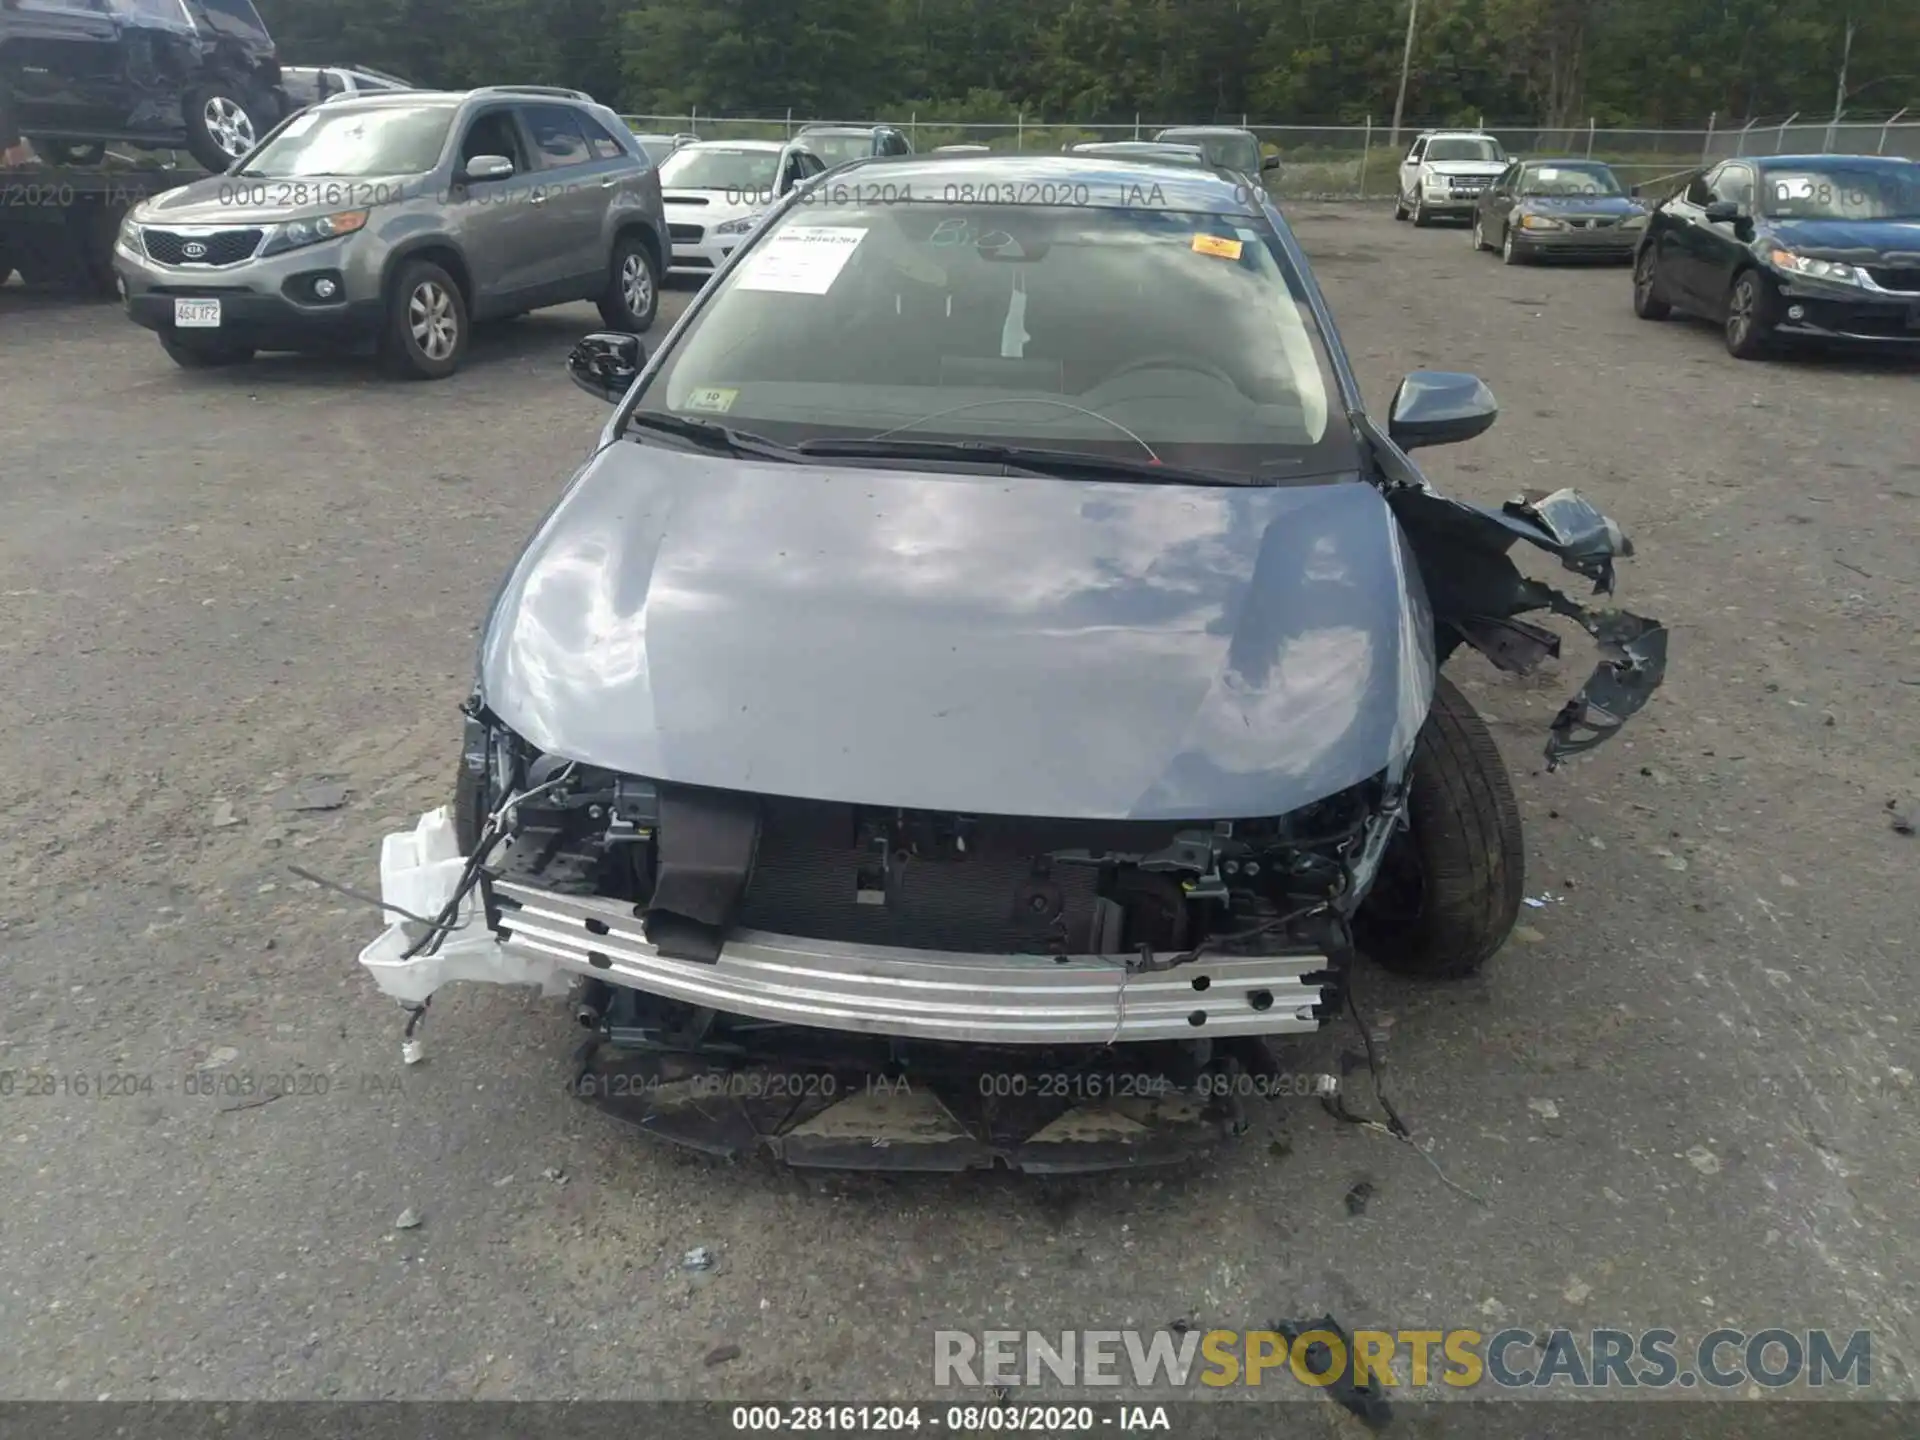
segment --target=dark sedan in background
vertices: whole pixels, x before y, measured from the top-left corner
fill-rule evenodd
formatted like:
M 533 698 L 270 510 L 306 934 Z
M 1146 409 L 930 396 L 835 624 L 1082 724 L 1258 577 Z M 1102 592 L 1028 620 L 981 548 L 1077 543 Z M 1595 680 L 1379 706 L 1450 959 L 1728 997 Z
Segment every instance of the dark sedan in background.
M 1633 304 L 1640 317 L 1660 321 L 1676 310 L 1719 321 L 1730 353 L 1741 359 L 1762 358 L 1791 340 L 1833 340 L 1920 348 L 1920 162 L 1889 157 L 1821 155 L 1731 159 L 1703 172 L 1654 211 L 1635 259 Z
M 1506 264 L 1524 264 L 1548 257 L 1630 261 L 1647 222 L 1647 208 L 1623 187 L 1608 164 L 1584 159 L 1516 161 L 1476 201 L 1472 222 L 1472 240 L 1476 250 L 1498 250 Z

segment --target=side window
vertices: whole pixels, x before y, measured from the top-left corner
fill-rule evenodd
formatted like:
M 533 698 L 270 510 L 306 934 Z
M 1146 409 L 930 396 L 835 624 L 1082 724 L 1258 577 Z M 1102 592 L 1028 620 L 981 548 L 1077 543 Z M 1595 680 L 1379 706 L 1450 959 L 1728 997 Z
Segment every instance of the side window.
M 594 160 L 600 160 L 624 158 L 628 153 L 618 140 L 590 117 L 582 115 L 576 118 Z
M 483 112 L 471 121 L 461 145 L 460 162 L 462 168 L 476 157 L 487 155 L 504 156 L 513 161 L 517 173 L 523 173 L 530 167 L 511 111 L 503 107 Z
M 537 165 L 545 171 L 588 163 L 591 157 L 587 141 L 581 130 L 575 113 L 564 106 L 535 105 L 524 107 L 522 114 L 532 139 Z
M 1426 148 L 1426 141 L 1422 139 L 1415 142 L 1407 158 L 1408 163 L 1419 164 L 1423 158 Z
M 1712 186 L 1712 197 L 1716 200 L 1738 204 L 1746 210 L 1751 211 L 1754 194 L 1753 177 L 1747 167 L 1740 165 L 1727 165 L 1720 170 Z
M 1684 190 L 1684 199 L 1688 204 L 1703 207 L 1711 202 L 1714 197 L 1714 186 L 1724 172 L 1724 166 L 1695 176 Z
M 1502 192 L 1515 193 L 1521 189 L 1525 178 L 1523 167 L 1517 164 L 1511 164 L 1494 182 L 1494 188 Z

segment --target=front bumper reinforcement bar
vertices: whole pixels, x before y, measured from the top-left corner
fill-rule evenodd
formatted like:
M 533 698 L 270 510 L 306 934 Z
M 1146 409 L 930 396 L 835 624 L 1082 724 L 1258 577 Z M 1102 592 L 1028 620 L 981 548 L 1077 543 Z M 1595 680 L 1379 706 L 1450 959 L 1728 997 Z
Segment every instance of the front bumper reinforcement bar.
M 1129 974 L 1126 957 L 962 954 L 859 945 L 754 932 L 733 933 L 713 964 L 667 958 L 645 940 L 642 922 L 625 901 L 557 894 L 503 880 L 492 885 L 505 949 L 590 977 L 711 1009 L 794 1025 L 928 1039 L 999 1044 L 1090 1044 L 1312 1032 L 1320 1028 L 1315 1009 L 1328 999 L 1318 978 L 1332 966 L 1319 952 L 1201 958 L 1173 968 Z

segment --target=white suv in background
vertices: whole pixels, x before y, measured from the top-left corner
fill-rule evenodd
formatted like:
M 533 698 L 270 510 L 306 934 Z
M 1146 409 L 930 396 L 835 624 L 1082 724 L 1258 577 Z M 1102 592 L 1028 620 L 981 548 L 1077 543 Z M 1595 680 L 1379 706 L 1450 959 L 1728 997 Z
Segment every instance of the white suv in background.
M 1400 165 L 1394 218 L 1425 226 L 1434 218 L 1470 219 L 1481 193 L 1507 168 L 1511 160 L 1497 139 L 1480 131 L 1422 131 Z

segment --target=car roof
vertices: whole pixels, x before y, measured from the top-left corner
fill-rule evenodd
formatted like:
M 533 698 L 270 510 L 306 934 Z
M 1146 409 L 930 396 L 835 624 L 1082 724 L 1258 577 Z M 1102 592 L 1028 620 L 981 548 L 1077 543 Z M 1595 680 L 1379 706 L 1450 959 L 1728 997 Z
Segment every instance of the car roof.
M 1441 138 L 1468 138 L 1493 140 L 1497 138 L 1485 131 L 1470 129 L 1435 129 L 1421 132 L 1416 138 L 1422 139 Z
M 834 172 L 840 179 L 869 166 L 905 191 L 922 183 L 929 198 L 941 195 L 951 187 L 973 185 L 975 193 L 993 197 L 993 186 L 1006 186 L 1003 204 L 1058 205 L 1061 185 L 1086 188 L 1086 203 L 1094 208 L 1138 209 L 1142 190 L 1156 191 L 1166 210 L 1258 216 L 1264 212 L 1241 176 L 1213 167 L 1144 156 L 1126 157 L 1101 153 L 1073 152 L 1057 154 L 962 154 L 862 158 Z
M 1746 160 L 1763 169 L 1790 168 L 1817 163 L 1831 163 L 1841 161 L 1850 163 L 1885 166 L 1891 168 L 1906 165 L 1920 165 L 1920 161 L 1909 157 L 1886 155 L 1859 155 L 1834 152 L 1749 157 L 1739 156 L 1726 158 Z
M 736 140 L 692 140 L 680 148 L 684 150 L 701 149 L 725 149 L 777 153 L 790 147 L 793 142 L 755 139 Z
M 1539 157 L 1535 156 L 1518 161 L 1522 168 L 1533 168 L 1543 166 L 1591 166 L 1612 170 L 1609 162 L 1588 157 Z
M 1207 163 L 1205 152 L 1198 147 L 1169 142 L 1137 141 L 1097 142 L 1079 142 L 1072 145 L 1069 153 L 1129 156 L 1145 159 L 1161 158 L 1180 163 Z
M 1164 127 L 1156 133 L 1156 139 L 1165 136 L 1178 134 L 1252 136 L 1253 132 L 1249 128 L 1219 125 L 1190 125 L 1182 126 Z
M 863 125 L 822 123 L 804 125 L 796 132 L 799 136 L 828 134 L 832 135 L 869 136 L 880 130 L 891 130 L 897 128 L 886 124 Z
M 472 92 L 426 90 L 380 91 L 354 92 L 331 97 L 325 102 L 329 111 L 386 108 L 426 105 L 453 107 L 465 102 Z

